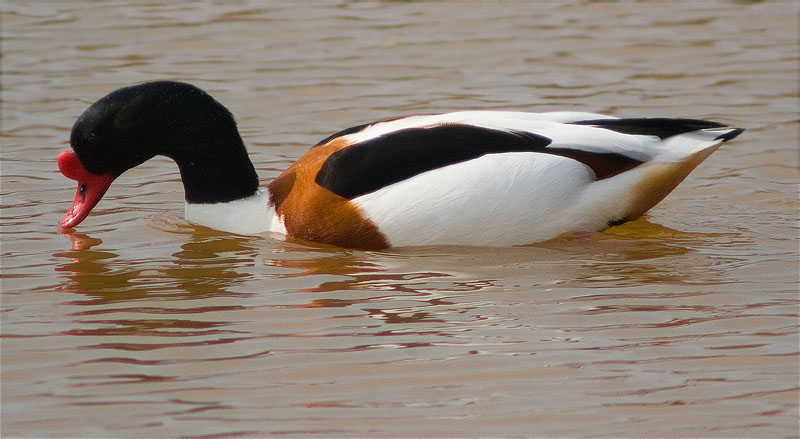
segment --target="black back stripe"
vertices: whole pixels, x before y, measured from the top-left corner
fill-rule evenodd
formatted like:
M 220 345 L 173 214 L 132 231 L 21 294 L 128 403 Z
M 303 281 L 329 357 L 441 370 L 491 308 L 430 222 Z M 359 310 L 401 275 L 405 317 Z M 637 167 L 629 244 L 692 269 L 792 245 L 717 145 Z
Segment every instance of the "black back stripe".
M 366 194 L 427 171 L 470 160 L 492 153 L 543 151 L 552 140 L 546 137 L 526 132 L 510 132 L 468 125 L 446 124 L 427 128 L 412 128 L 394 132 L 347 147 L 334 153 L 325 161 L 315 179 L 318 184 L 345 198 L 351 199 Z
M 726 125 L 708 121 L 692 119 L 646 118 L 628 118 L 626 119 L 607 119 L 587 120 L 572 122 L 572 124 L 579 125 L 587 125 L 610 130 L 624 134 L 657 136 L 662 139 L 673 136 L 703 129 L 718 128 L 724 128 Z

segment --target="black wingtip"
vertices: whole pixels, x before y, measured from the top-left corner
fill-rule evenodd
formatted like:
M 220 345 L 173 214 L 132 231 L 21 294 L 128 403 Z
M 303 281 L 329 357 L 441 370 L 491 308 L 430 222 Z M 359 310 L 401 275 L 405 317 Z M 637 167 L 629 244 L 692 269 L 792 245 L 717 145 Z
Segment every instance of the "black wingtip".
M 742 128 L 737 128 L 720 135 L 714 139 L 717 140 L 728 141 L 736 137 L 744 131 L 744 129 Z

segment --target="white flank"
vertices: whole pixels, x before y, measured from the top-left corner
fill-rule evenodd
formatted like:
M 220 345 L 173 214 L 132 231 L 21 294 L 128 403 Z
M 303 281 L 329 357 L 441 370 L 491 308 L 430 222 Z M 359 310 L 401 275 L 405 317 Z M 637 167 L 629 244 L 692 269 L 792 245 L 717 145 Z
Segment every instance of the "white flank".
M 441 244 L 502 246 L 543 241 L 572 230 L 595 229 L 605 225 L 609 218 L 599 216 L 587 217 L 579 202 L 582 192 L 595 179 L 594 174 L 588 167 L 574 160 L 547 154 L 522 152 L 486 155 L 476 159 L 423 173 L 353 200 L 384 234 L 393 246 Z
M 269 205 L 269 193 L 265 190 L 260 190 L 255 195 L 242 199 L 224 203 L 185 203 L 185 218 L 194 223 L 226 232 L 247 235 L 257 234 L 269 231 L 281 233 L 286 233 L 284 226 L 277 216 L 273 207 Z

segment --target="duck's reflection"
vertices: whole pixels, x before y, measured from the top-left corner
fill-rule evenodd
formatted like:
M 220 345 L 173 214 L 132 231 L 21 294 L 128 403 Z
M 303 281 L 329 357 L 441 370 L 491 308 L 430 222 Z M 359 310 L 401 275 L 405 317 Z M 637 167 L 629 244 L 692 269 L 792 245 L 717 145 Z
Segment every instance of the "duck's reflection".
M 191 239 L 181 246 L 181 250 L 164 259 L 123 260 L 117 252 L 101 249 L 102 241 L 83 234 L 63 233 L 72 243 L 70 250 L 54 254 L 58 258 L 63 258 L 65 262 L 57 266 L 56 270 L 67 274 L 62 290 L 94 297 L 99 302 L 115 302 L 142 298 L 157 295 L 192 297 L 212 295 L 240 295 L 231 288 L 249 276 L 243 267 L 252 266 L 258 255 L 258 248 L 248 244 L 247 238 L 237 236 L 197 231 Z
M 117 259 L 118 254 L 109 251 L 91 249 L 102 244 L 102 240 L 83 234 L 61 233 L 70 240 L 72 244 L 70 250 L 53 254 L 54 257 L 66 259 L 67 262 L 57 265 L 55 270 L 67 273 L 64 284 L 60 289 L 72 292 L 81 293 L 96 297 L 101 300 L 106 297 L 110 300 L 128 300 L 143 296 L 141 292 L 132 286 L 131 280 L 138 278 L 141 270 L 133 269 L 112 269 L 108 262 Z
M 451 298 L 489 290 L 549 290 L 554 288 L 599 288 L 691 282 L 698 276 L 708 279 L 715 269 L 713 261 L 698 267 L 699 256 L 693 246 L 701 246 L 707 236 L 682 233 L 651 223 L 644 219 L 612 229 L 609 233 L 580 235 L 527 247 L 485 249 L 448 247 L 405 249 L 388 252 L 361 252 L 288 240 L 270 240 L 263 237 L 246 237 L 216 232 L 200 227 L 179 232 L 189 240 L 180 245 L 180 250 L 162 259 L 123 260 L 118 253 L 103 248 L 101 240 L 82 234 L 64 234 L 72 243 L 72 249 L 53 255 L 65 261 L 56 268 L 66 274 L 62 289 L 91 298 L 79 301 L 81 305 L 90 306 L 145 299 L 163 299 L 165 305 L 174 305 L 176 300 L 223 299 L 210 304 L 197 302 L 195 308 L 186 304 L 162 312 L 183 314 L 250 307 L 250 297 L 261 295 L 256 302 L 277 308 L 360 308 L 358 313 L 390 323 L 430 322 L 440 318 L 428 312 L 444 306 L 458 306 Z

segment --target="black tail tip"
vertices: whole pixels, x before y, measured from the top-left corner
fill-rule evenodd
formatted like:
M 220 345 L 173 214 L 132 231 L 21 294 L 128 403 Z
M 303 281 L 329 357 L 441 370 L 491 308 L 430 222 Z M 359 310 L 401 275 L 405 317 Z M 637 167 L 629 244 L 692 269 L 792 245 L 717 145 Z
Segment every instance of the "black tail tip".
M 737 128 L 720 135 L 714 139 L 717 140 L 728 141 L 736 137 L 741 134 L 744 130 L 743 128 Z

